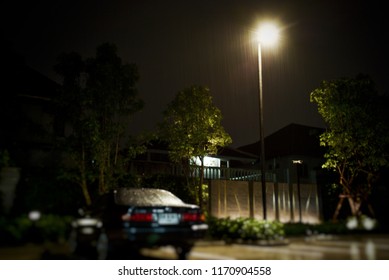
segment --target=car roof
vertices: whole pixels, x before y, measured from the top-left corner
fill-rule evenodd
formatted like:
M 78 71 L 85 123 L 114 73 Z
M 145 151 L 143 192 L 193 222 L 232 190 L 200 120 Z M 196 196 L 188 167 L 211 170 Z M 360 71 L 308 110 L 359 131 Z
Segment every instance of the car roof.
M 179 198 L 172 193 L 168 191 L 163 189 L 147 188 L 117 188 L 114 192 L 115 203 L 119 205 L 130 206 L 182 206 L 189 207 L 187 206 L 195 207 L 185 203 Z

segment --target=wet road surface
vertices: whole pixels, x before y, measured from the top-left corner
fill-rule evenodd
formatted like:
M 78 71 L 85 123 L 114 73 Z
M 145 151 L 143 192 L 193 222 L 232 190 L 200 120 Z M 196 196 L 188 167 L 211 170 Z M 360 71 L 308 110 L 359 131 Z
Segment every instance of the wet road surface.
M 270 246 L 237 244 L 226 245 L 223 243 L 215 243 L 199 242 L 190 254 L 189 259 L 219 259 L 258 260 L 389 260 L 389 236 L 319 236 L 312 238 L 293 238 L 289 240 L 287 244 Z M 166 247 L 157 250 L 143 249 L 142 254 L 149 257 L 174 259 L 175 257 L 173 248 Z
M 329 235 L 323 235 L 312 237 L 302 237 L 290 238 L 284 243 L 276 245 L 226 244 L 222 241 L 204 241 L 198 242 L 189 255 L 187 259 L 198 260 L 217 260 L 224 259 L 251 260 L 255 259 L 262 260 L 389 260 L 389 235 L 347 235 L 343 236 Z M 78 256 L 69 253 L 69 249 L 66 243 L 59 244 L 44 243 L 46 244 L 28 244 L 24 246 L 16 247 L 0 247 L 0 259 L 16 260 L 31 259 L 93 259 L 93 256 Z M 177 259 L 176 255 L 173 247 L 163 247 L 158 249 L 142 249 L 139 254 L 128 252 L 125 250 L 118 250 L 109 255 L 108 259 Z

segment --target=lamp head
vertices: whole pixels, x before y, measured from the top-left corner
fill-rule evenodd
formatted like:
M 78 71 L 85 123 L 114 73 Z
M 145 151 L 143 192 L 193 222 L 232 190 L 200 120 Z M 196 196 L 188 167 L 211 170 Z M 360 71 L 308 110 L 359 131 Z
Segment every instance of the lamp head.
M 258 30 L 257 37 L 258 42 L 266 46 L 270 46 L 275 45 L 278 40 L 279 36 L 279 31 L 277 27 L 274 24 L 270 23 L 263 23 Z

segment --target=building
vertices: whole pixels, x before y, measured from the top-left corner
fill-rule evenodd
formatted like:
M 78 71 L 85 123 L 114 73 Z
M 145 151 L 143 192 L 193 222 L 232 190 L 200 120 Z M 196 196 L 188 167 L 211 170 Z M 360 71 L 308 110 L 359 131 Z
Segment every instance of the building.
M 295 124 L 291 124 L 265 138 L 266 162 L 266 194 L 268 219 L 286 222 L 306 222 L 315 223 L 321 220 L 322 213 L 320 199 L 320 194 L 317 183 L 317 172 L 322 168 L 324 151 L 319 145 L 319 136 L 324 129 Z M 210 155 L 204 159 L 204 178 L 209 188 L 209 212 L 216 217 L 253 217 L 261 220 L 263 213 L 261 183 L 261 174 L 259 166 L 259 143 L 257 142 L 237 149 L 229 147 L 221 148 L 217 155 Z M 145 154 L 141 155 L 132 162 L 132 173 L 149 175 L 159 173 L 174 175 L 183 175 L 182 170 L 170 162 L 168 154 L 167 145 L 160 142 L 150 144 Z M 194 176 L 199 175 L 200 161 L 195 159 L 192 168 Z
M 323 156 L 325 151 L 320 145 L 319 135 L 325 132 L 323 128 L 309 126 L 292 123 L 277 131 L 265 138 L 265 152 L 266 172 L 273 174 L 273 180 L 281 182 L 297 181 L 297 170 L 299 170 L 299 178 L 301 182 L 307 182 L 316 183 L 316 179 L 317 171 L 320 170 L 324 160 Z M 259 159 L 260 141 L 240 147 L 239 149 L 246 152 L 258 155 Z M 252 167 L 260 170 L 259 161 Z
M 0 208 L 8 212 L 14 203 L 16 187 L 22 176 L 26 182 L 29 176 L 23 176 L 22 171 L 26 174 L 37 170 L 47 175 L 47 168 L 58 163 L 58 152 L 55 148 L 55 141 L 61 127 L 52 104 L 52 99 L 59 88 L 58 84 L 50 79 L 29 67 L 25 64 L 22 58 L 8 50 L 2 50 L 1 54 L 2 58 L 2 74 L 0 78 L 2 90 L 0 97 L 0 196 Z

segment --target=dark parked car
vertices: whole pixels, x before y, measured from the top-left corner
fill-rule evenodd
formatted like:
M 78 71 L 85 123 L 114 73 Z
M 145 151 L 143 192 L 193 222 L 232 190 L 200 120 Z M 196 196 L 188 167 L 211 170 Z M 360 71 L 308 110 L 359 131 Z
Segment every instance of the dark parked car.
M 137 249 L 148 247 L 152 247 L 170 245 L 174 247 L 177 253 L 178 259 L 185 259 L 196 241 L 203 238 L 208 228 L 204 215 L 201 210 L 197 205 L 187 204 L 170 192 L 162 189 L 144 188 L 121 188 L 114 191 L 115 214 L 111 213 L 111 215 L 120 216 L 120 235 L 125 238 L 131 247 Z

